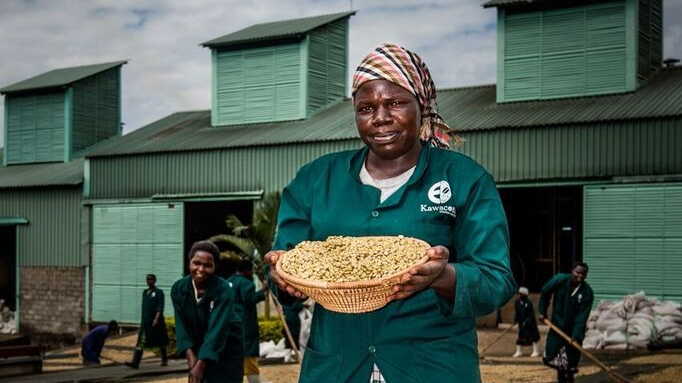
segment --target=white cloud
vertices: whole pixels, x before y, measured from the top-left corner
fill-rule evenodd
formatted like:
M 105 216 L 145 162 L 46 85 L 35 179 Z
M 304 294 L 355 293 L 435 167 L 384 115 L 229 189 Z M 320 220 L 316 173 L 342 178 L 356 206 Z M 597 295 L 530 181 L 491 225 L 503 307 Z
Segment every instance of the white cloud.
M 418 3 L 408 0 L 256 0 L 251 2 L 231 0 L 118 0 L 59 0 L 1 0 L 0 8 L 0 87 L 19 81 L 56 68 L 126 59 L 132 60 L 123 67 L 123 117 L 126 133 L 179 110 L 209 109 L 210 105 L 210 51 L 198 45 L 202 42 L 233 32 L 253 24 L 350 10 L 351 5 L 359 12 L 351 18 L 349 77 L 357 62 L 375 46 L 385 42 L 397 43 L 420 54 L 431 70 L 438 88 L 494 83 L 496 51 L 495 30 L 496 9 L 483 9 L 479 0 L 434 0 Z M 665 57 L 682 57 L 682 2 L 667 0 L 665 4 Z M 4 108 L 0 104 L 0 117 Z

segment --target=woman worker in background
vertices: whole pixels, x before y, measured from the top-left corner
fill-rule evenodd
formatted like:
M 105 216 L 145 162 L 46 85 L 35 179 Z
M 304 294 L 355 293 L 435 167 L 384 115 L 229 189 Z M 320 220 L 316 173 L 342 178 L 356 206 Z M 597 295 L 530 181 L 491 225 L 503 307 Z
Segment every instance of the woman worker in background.
M 177 355 L 185 355 L 189 370 L 188 383 L 242 383 L 244 349 L 242 325 L 235 309 L 235 293 L 227 282 L 214 274 L 216 263 L 220 256 L 219 249 L 211 241 L 200 241 L 193 244 L 188 254 L 189 264 L 189 274 L 172 285 L 171 296 L 175 311 L 176 341 Z

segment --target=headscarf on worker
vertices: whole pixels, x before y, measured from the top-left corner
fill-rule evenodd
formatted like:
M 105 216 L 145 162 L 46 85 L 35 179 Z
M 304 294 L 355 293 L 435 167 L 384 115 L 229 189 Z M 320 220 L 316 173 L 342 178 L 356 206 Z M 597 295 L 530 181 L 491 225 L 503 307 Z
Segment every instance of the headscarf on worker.
M 451 129 L 437 112 L 436 95 L 436 89 L 428 68 L 418 55 L 394 44 L 382 44 L 364 58 L 355 71 L 353 78 L 352 95 L 367 81 L 382 79 L 389 81 L 404 88 L 409 91 L 416 97 L 421 108 L 422 118 L 422 124 L 420 134 L 421 139 L 428 142 L 433 146 L 443 148 L 449 148 L 452 139 L 457 147 L 463 142 L 462 138 Z

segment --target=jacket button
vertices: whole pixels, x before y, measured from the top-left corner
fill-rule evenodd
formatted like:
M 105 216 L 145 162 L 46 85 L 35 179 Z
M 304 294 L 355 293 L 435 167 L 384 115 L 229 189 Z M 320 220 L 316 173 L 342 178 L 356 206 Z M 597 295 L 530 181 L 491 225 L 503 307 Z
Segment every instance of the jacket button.
M 379 212 L 375 210 L 371 212 L 371 216 L 375 218 L 379 216 Z
M 375 354 L 376 350 L 375 346 L 371 345 L 368 347 L 368 351 L 373 354 L 374 352 Z

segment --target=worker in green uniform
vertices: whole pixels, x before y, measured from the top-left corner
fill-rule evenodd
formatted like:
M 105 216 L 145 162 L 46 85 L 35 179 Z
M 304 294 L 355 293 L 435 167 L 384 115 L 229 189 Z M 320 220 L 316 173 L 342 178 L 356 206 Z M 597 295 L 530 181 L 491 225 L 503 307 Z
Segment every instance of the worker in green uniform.
M 573 265 L 571 274 L 563 273 L 557 274 L 543 286 L 538 306 L 539 313 L 543 320 L 547 318 L 547 312 L 550 300 L 552 300 L 552 323 L 574 339 L 578 344 L 582 344 L 585 334 L 586 325 L 594 299 L 592 289 L 585 281 L 588 271 L 588 264 L 581 262 L 577 262 Z M 548 366 L 557 369 L 558 383 L 573 383 L 580 357 L 580 352 L 555 332 L 551 329 L 547 336 L 543 362 Z
M 419 56 L 397 45 L 384 44 L 365 57 L 353 76 L 353 104 L 358 134 L 365 144 L 364 148 L 326 155 L 302 167 L 293 180 L 283 191 L 274 250 L 265 255 L 272 290 L 286 306 L 306 296 L 280 278 L 273 267 L 283 252 L 306 240 L 324 240 L 329 236 L 369 236 L 402 235 L 419 238 L 433 245 L 426 253 L 430 259 L 422 265 L 413 267 L 394 288 L 386 307 L 364 314 L 341 314 L 317 305 L 313 315 L 310 334 L 301 368 L 299 382 L 389 383 L 480 382 L 479 359 L 477 351 L 476 317 L 492 312 L 511 298 L 516 290 L 509 261 L 507 221 L 495 184 L 490 174 L 469 157 L 447 149 L 451 139 L 459 140 L 431 106 L 436 94 L 428 69 Z
M 244 367 L 244 373 L 249 383 L 260 383 L 260 372 L 258 364 L 259 352 L 259 329 L 257 313 L 257 304 L 265 299 L 264 289 L 256 291 L 253 281 L 253 264 L 250 260 L 242 259 L 237 262 L 236 273 L 226 280 L 232 287 L 235 292 L 237 304 L 237 311 L 241 318 L 244 332 L 244 346 L 245 350 Z
M 211 241 L 200 241 L 193 244 L 188 254 L 189 262 L 189 274 L 173 284 L 171 296 L 175 311 L 175 324 L 177 353 L 186 357 L 189 370 L 188 383 L 242 383 L 244 347 L 241 321 L 237 313 L 234 291 L 224 279 L 214 275 L 216 262 L 220 255 L 219 250 Z
M 163 291 L 155 286 L 156 278 L 155 274 L 147 274 L 146 281 L 148 288 L 143 291 L 142 296 L 142 300 L 141 319 L 136 346 L 134 352 L 132 362 L 125 362 L 125 365 L 132 368 L 138 368 L 142 358 L 144 349 L 149 348 L 156 347 L 160 348 L 161 358 L 161 366 L 167 366 L 167 353 L 168 337 L 163 314 L 165 300 Z
M 518 297 L 515 303 L 515 308 L 514 323 L 518 325 L 518 334 L 516 342 L 516 352 L 511 356 L 518 357 L 523 356 L 522 347 L 532 345 L 532 350 L 531 357 L 539 357 L 538 343 L 540 339 L 534 308 L 529 296 L 529 290 L 525 287 L 520 287 Z

